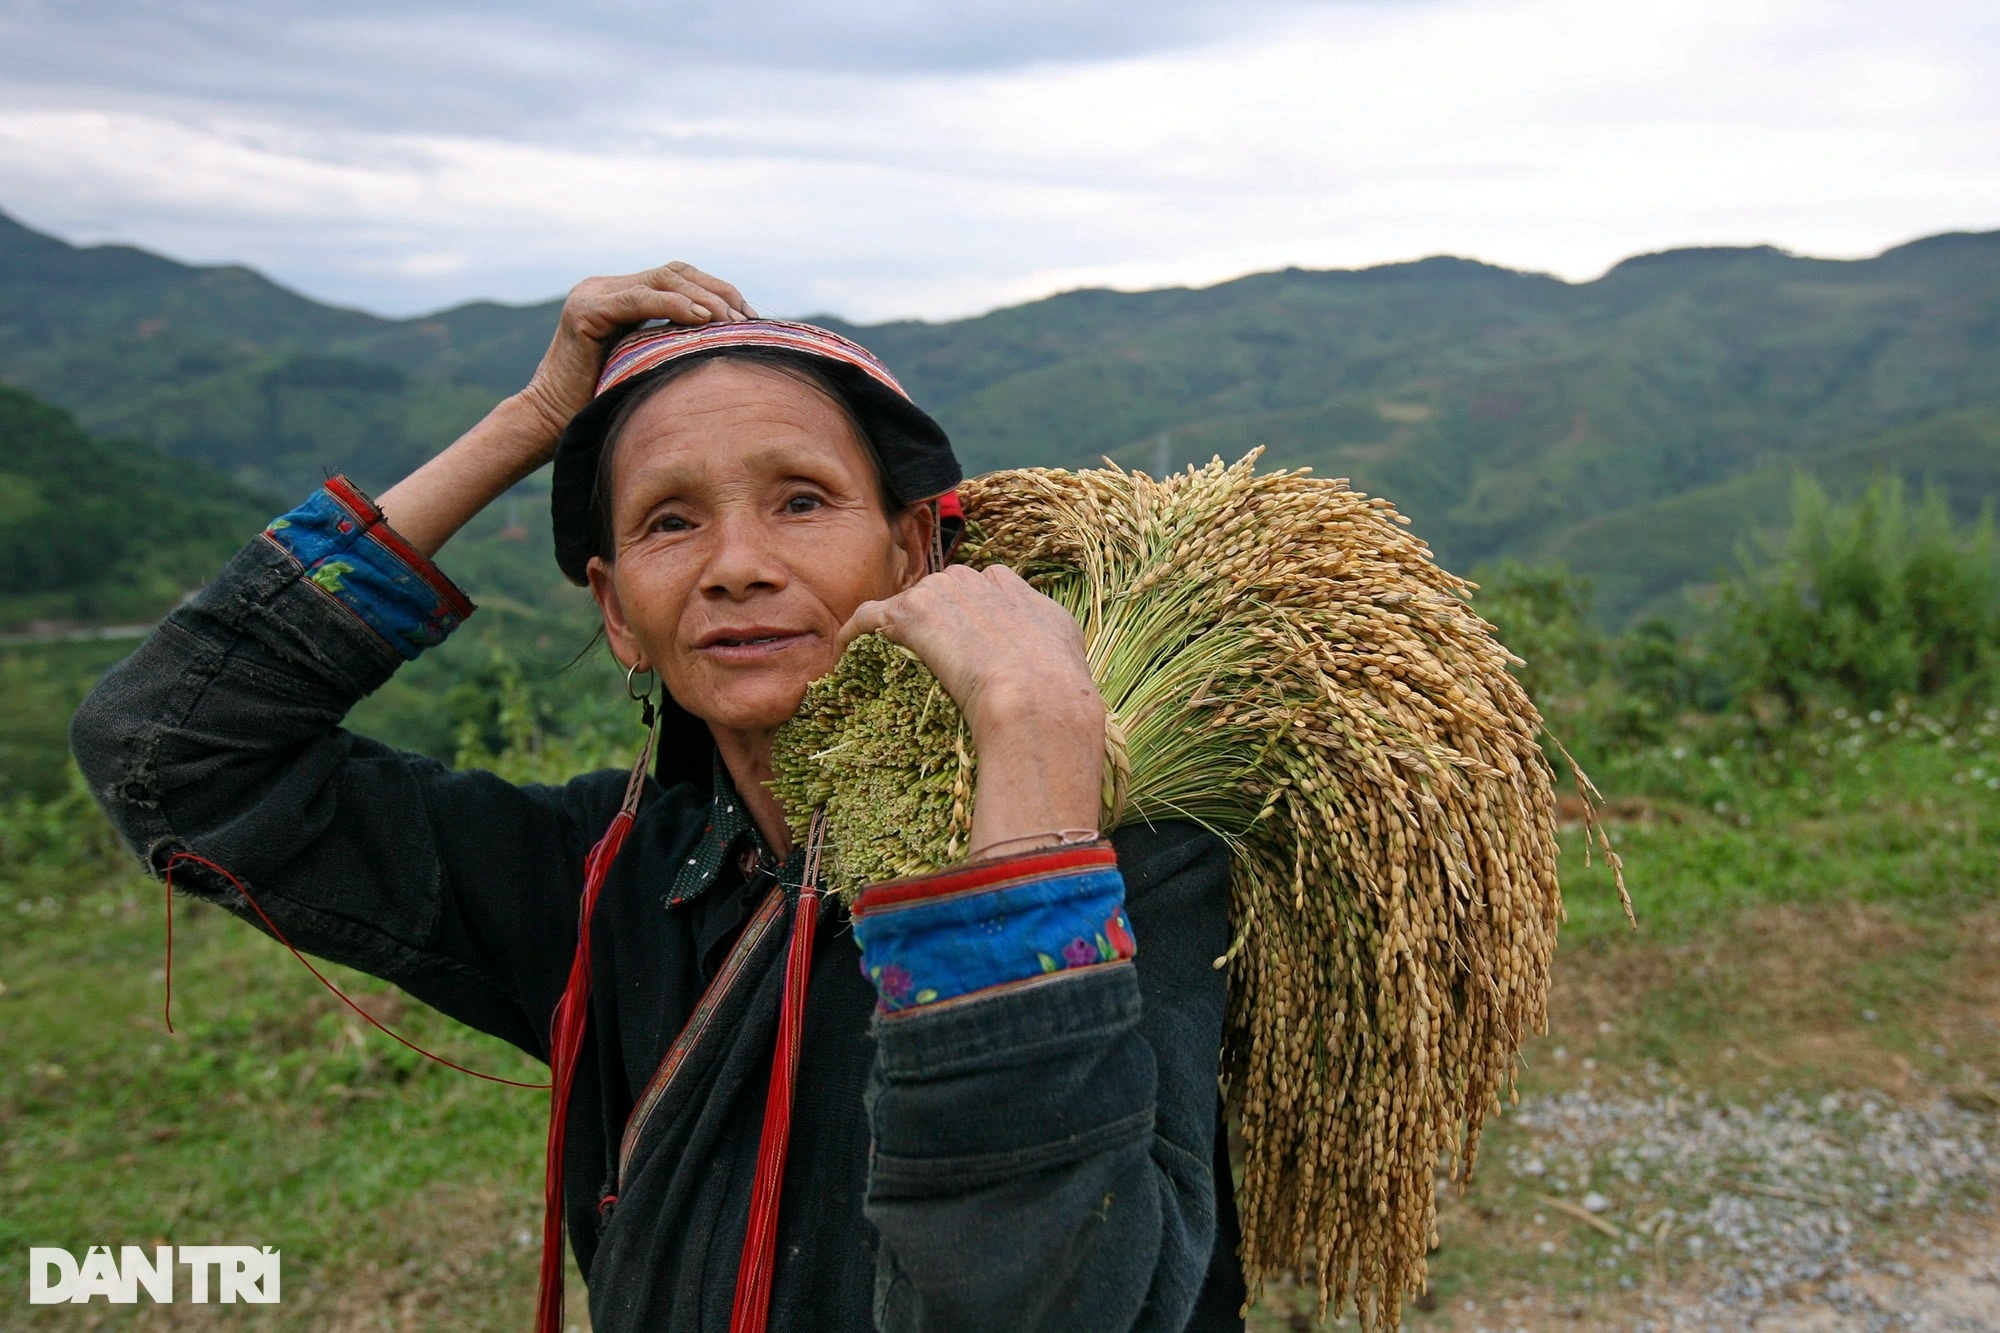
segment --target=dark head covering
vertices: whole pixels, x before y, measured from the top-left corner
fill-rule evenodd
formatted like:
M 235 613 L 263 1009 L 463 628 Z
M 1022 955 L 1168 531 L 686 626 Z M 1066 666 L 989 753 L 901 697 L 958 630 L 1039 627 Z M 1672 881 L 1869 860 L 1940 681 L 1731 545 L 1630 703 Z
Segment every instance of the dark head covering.
M 954 490 L 963 475 L 944 430 L 915 404 L 887 368 L 868 350 L 836 333 L 810 324 L 761 319 L 691 326 L 645 326 L 624 337 L 609 353 L 592 402 L 569 423 L 554 456 L 551 507 L 556 556 L 563 573 L 575 584 L 586 585 L 588 561 L 596 552 L 591 510 L 605 434 L 621 403 L 665 367 L 688 356 L 731 348 L 771 349 L 808 357 L 842 391 L 882 466 L 884 484 L 900 504 L 938 499 L 948 551 L 963 523 Z M 663 700 L 656 776 L 665 784 L 710 781 L 715 746 L 706 725 L 668 697 Z
M 805 356 L 842 389 L 881 461 L 886 487 L 902 505 L 933 499 L 954 490 L 963 475 L 943 428 L 916 405 L 886 367 L 866 349 L 832 331 L 806 324 L 771 319 L 688 326 L 646 326 L 625 337 L 608 356 L 593 401 L 569 423 L 555 453 L 551 501 L 556 557 L 565 575 L 576 585 L 585 586 L 588 561 L 595 552 L 590 507 L 606 430 L 622 402 L 663 368 L 690 355 L 735 347 L 777 350 Z

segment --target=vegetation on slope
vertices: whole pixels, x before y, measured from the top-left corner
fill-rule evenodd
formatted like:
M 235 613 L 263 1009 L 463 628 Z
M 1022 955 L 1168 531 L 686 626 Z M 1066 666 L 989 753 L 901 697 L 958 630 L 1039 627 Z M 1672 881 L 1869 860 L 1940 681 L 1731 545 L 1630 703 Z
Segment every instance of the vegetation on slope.
M 169 458 L 141 444 L 91 439 L 68 414 L 0 385 L 0 630 L 39 620 L 90 623 L 151 621 L 212 575 L 233 549 L 272 515 L 270 502 L 196 464 Z

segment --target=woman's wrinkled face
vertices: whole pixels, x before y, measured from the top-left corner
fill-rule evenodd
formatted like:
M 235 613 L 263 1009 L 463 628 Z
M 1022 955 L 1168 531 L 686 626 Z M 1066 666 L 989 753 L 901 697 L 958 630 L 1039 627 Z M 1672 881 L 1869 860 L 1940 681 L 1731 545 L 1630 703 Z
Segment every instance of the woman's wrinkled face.
M 612 458 L 611 540 L 615 559 L 592 558 L 587 573 L 618 660 L 656 670 L 675 701 L 716 728 L 754 731 L 774 728 L 795 713 L 808 683 L 831 670 L 838 657 L 837 633 L 860 603 L 893 595 L 923 575 L 929 535 L 923 506 L 914 507 L 891 523 L 884 511 L 872 461 L 843 411 L 818 389 L 770 367 L 718 358 L 659 389 L 629 417 Z

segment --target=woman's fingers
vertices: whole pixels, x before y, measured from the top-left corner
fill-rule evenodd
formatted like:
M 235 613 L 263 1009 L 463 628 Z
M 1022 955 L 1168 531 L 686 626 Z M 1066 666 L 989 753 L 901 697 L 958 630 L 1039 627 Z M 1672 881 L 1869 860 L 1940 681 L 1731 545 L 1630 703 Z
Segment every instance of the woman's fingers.
M 920 639 L 927 624 L 937 619 L 939 586 L 933 581 L 947 579 L 944 573 L 933 573 L 916 584 L 889 598 L 865 602 L 858 606 L 838 633 L 838 645 L 843 652 L 856 638 L 871 632 L 878 632 L 891 641 L 915 648 L 919 647 L 906 636 L 906 632 Z
M 889 598 L 867 602 L 858 607 L 840 633 L 839 642 L 842 649 L 863 633 L 881 632 L 894 641 L 905 643 L 931 629 L 999 631 L 1046 606 L 1067 622 L 1068 616 L 1008 567 L 996 565 L 979 571 L 960 564 L 926 576 L 908 589 Z
M 637 274 L 591 277 L 575 285 L 566 297 L 560 319 L 548 349 L 522 395 L 542 419 L 552 446 L 572 417 L 591 401 L 610 340 L 629 327 L 660 319 L 694 327 L 717 320 L 740 320 L 754 316 L 738 288 L 684 262 L 676 261 Z
M 753 317 L 754 313 L 740 291 L 735 286 L 682 261 L 673 261 L 640 275 L 647 285 L 667 291 L 678 292 L 722 315 L 738 320 Z
M 580 337 L 599 344 L 627 327 L 660 318 L 694 326 L 717 320 L 740 320 L 752 317 L 747 301 L 735 286 L 684 262 L 676 261 L 636 274 L 588 279 L 574 287 L 565 303 L 564 322 Z
M 843 652 L 856 639 L 865 634 L 882 630 L 887 623 L 887 601 L 867 601 L 858 606 L 838 632 L 837 641 L 839 649 Z
M 668 290 L 649 285 L 636 285 L 606 293 L 591 311 L 593 327 L 601 327 L 605 332 L 595 335 L 601 339 L 622 328 L 655 319 L 667 319 L 691 325 L 707 323 L 716 318 L 728 318 L 722 298 L 712 293 L 678 289 Z

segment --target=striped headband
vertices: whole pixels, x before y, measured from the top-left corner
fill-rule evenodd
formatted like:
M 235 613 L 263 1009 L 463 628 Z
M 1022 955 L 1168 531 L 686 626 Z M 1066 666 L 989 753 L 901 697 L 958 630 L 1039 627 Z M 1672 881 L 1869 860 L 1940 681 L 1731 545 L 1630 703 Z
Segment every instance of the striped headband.
M 890 372 L 870 351 L 834 332 L 814 325 L 767 319 L 717 323 L 696 326 L 660 325 L 641 328 L 623 339 L 608 356 L 595 391 L 600 395 L 619 383 L 681 357 L 719 347 L 742 346 L 789 350 L 839 361 L 862 372 L 907 402 L 910 396 Z

